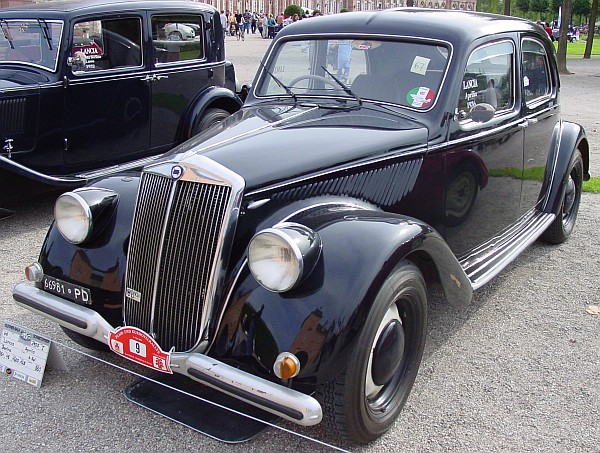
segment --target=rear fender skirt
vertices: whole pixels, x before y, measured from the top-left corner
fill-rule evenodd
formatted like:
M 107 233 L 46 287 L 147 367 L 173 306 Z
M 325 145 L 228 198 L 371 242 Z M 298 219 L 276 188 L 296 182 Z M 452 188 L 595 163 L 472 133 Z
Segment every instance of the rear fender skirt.
M 371 210 L 345 209 L 335 205 L 330 209 L 324 207 L 286 219 L 303 224 L 318 232 L 322 241 L 322 255 L 312 273 L 299 287 L 284 293 L 271 292 L 258 285 L 247 269 L 246 262 L 241 268 L 238 280 L 228 301 L 211 353 L 218 357 L 226 355 L 241 363 L 255 362 L 255 372 L 272 372 L 272 366 L 278 352 L 287 351 L 297 354 L 303 369 L 295 381 L 298 385 L 329 381 L 351 358 L 352 351 L 377 292 L 387 276 L 399 262 L 405 259 L 429 257 L 437 268 L 447 296 L 453 305 L 463 306 L 472 299 L 472 286 L 458 262 L 439 234 L 427 225 L 414 219 Z
M 561 121 L 555 127 L 553 132 L 552 151 L 549 155 L 547 164 L 544 184 L 541 197 L 543 202 L 542 209 L 544 212 L 556 214 L 559 212 L 561 206 L 563 189 L 568 177 L 568 170 L 575 156 L 575 151 L 579 150 L 582 156 L 584 165 L 584 171 L 583 180 L 589 180 L 589 146 L 584 129 L 579 125 L 571 122 Z
M 181 141 L 186 140 L 192 136 L 192 131 L 196 118 L 199 118 L 208 108 L 218 108 L 226 110 L 231 113 L 233 113 L 240 109 L 242 105 L 241 99 L 232 91 L 223 87 L 212 86 L 200 92 L 191 103 L 187 113 L 183 116 L 179 126 L 178 135 Z

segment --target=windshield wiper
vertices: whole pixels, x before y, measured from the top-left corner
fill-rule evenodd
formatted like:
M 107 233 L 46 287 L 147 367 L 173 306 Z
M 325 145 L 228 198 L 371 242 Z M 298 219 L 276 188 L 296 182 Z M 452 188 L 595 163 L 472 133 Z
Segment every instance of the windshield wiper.
M 355 98 L 355 99 L 358 103 L 358 104 L 362 106 L 362 99 L 357 95 L 344 83 L 324 66 L 320 66 L 334 81 L 338 83 L 347 94 Z
M 13 51 L 15 49 L 12 38 L 11 37 L 9 29 L 9 25 L 5 19 L 0 19 L 0 26 L 2 29 L 5 38 L 8 42 L 10 46 Z
M 285 90 L 287 94 L 291 96 L 294 100 L 294 102 L 298 102 L 296 96 L 291 89 L 278 79 L 275 75 L 271 73 L 262 60 L 259 63 L 265 71 L 281 88 Z
M 52 47 L 51 40 L 49 34 L 49 29 L 48 25 L 44 19 L 42 19 L 38 18 L 37 21 L 44 34 L 44 36 L 49 47 L 49 50 L 53 50 Z

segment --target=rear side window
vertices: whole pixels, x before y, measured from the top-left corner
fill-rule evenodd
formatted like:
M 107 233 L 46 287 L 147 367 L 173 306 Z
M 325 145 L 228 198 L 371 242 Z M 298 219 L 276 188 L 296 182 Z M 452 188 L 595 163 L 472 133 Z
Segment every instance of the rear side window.
M 522 44 L 523 80 L 522 80 L 525 99 L 528 103 L 542 97 L 549 95 L 551 91 L 551 87 L 549 75 L 549 64 L 547 54 L 543 46 L 539 41 L 531 39 L 525 39 Z
M 199 15 L 182 14 L 178 15 L 155 15 L 151 18 L 154 59 L 154 63 L 158 65 L 163 64 L 174 63 L 191 60 L 200 60 L 205 59 L 203 41 L 203 32 L 202 17 Z
M 117 19 L 87 21 L 75 23 L 73 31 L 73 41 L 71 53 L 71 64 L 74 72 L 93 72 L 97 71 L 133 67 L 138 67 L 142 65 L 141 30 L 141 22 L 139 18 L 121 18 Z
M 471 111 L 477 104 L 486 104 L 494 109 L 495 114 L 512 109 L 514 105 L 514 45 L 508 41 L 504 41 L 483 46 L 475 50 L 469 57 L 463 78 L 460 93 L 458 108 L 463 117 L 467 117 L 466 113 Z

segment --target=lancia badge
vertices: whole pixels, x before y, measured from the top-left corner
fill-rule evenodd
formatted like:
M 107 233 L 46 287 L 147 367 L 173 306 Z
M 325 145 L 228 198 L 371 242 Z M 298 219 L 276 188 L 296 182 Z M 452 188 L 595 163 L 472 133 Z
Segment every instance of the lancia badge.
M 183 175 L 184 171 L 183 167 L 179 165 L 175 165 L 177 166 L 172 167 L 171 172 L 171 177 L 173 180 L 177 180 L 178 179 Z

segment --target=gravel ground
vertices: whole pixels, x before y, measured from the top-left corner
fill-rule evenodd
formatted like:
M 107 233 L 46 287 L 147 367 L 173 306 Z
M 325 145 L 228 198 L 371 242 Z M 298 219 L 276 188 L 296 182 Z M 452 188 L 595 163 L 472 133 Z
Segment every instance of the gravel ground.
M 554 247 L 536 242 L 499 276 L 476 293 L 471 307 L 459 312 L 444 303 L 435 287 L 430 292 L 430 315 L 427 347 L 417 381 L 402 416 L 388 434 L 364 449 L 343 444 L 317 428 L 303 429 L 284 422 L 281 427 L 349 450 L 374 452 L 403 451 L 507 451 L 600 452 L 600 319 L 585 310 L 599 304 L 597 270 L 600 266 L 597 233 L 600 205 L 596 195 L 583 194 L 577 228 L 567 243 Z M 271 427 L 249 442 L 233 446 L 217 442 L 128 402 L 121 391 L 137 378 L 129 373 L 114 367 L 124 364 L 107 353 L 94 353 L 99 359 L 112 361 L 113 366 L 78 353 L 57 326 L 16 306 L 11 297 L 12 286 L 22 280 L 22 267 L 35 260 L 51 219 L 54 193 L 19 204 L 19 215 L 0 222 L 0 317 L 31 328 L 55 340 L 69 370 L 47 369 L 41 390 L 0 376 L 0 447 L 5 451 L 83 452 L 94 451 L 259 451 L 332 451 L 329 447 Z M 563 117 L 583 123 L 592 142 L 592 174 L 597 176 L 600 163 L 599 148 L 600 109 L 595 104 L 600 86 L 600 59 L 588 61 L 570 60 L 568 66 L 575 74 L 563 77 Z M 268 42 L 252 35 L 243 43 L 227 39 L 227 55 L 236 65 L 239 80 L 248 83 Z

